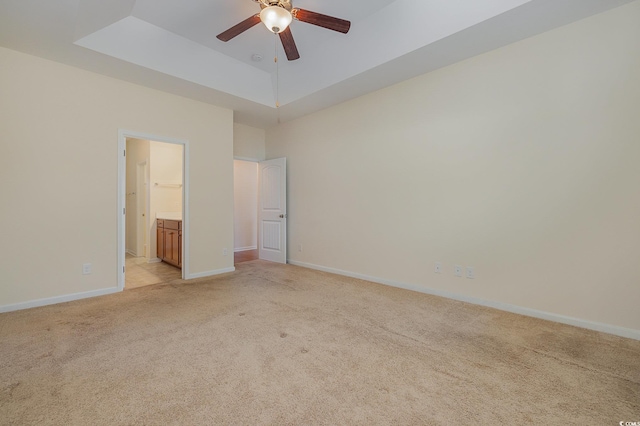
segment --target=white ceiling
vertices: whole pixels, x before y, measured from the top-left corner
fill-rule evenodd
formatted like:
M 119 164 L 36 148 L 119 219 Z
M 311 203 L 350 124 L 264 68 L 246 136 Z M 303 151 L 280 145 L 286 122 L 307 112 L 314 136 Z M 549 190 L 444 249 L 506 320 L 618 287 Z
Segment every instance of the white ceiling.
M 260 11 L 258 4 L 251 0 L 0 0 L 0 45 L 135 83 L 233 109 L 235 121 L 257 127 L 265 128 L 321 109 L 539 33 L 632 1 L 626 0 L 293 0 L 293 6 L 349 20 L 353 24 L 346 35 L 297 21 L 290 26 L 301 57 L 298 61 L 287 61 L 278 38 L 259 24 L 226 43 L 219 41 L 215 35 Z M 251 61 L 252 54 L 262 55 L 262 62 Z M 277 69 L 273 60 L 276 50 L 279 58 Z M 282 107 L 275 109 L 276 95 Z

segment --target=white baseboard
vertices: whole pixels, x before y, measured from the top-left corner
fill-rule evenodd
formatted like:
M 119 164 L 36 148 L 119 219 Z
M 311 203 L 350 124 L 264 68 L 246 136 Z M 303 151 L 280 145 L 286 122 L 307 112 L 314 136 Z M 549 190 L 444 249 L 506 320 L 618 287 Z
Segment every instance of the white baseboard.
M 157 258 L 153 258 L 149 259 L 147 263 L 159 263 L 163 261 L 161 259 L 156 257 Z
M 128 249 L 126 249 L 126 253 L 131 255 L 135 257 L 138 257 L 136 253 L 132 250 Z
M 229 268 L 219 269 L 217 270 L 209 271 L 198 273 L 189 274 L 185 279 L 187 280 L 191 279 L 200 278 L 218 275 L 235 271 L 235 267 L 231 267 Z
M 104 295 L 116 293 L 122 291 L 115 287 L 103 289 L 71 294 L 35 300 L 8 305 L 0 306 L 0 313 L 8 312 L 32 308 L 61 303 Z
M 256 250 L 257 248 L 257 246 L 249 246 L 251 247 L 246 247 L 234 248 L 234 252 L 239 252 L 252 250 Z
M 112 288 L 109 288 L 85 292 L 65 295 L 48 298 L 40 299 L 8 305 L 0 306 L 0 313 L 8 312 L 44 306 L 72 301 L 99 296 L 121 292 L 116 286 Z M 192 279 L 218 275 L 235 271 L 235 267 L 216 270 L 193 274 L 191 274 L 185 279 Z M 148 262 L 162 261 L 156 258 L 157 259 L 152 259 Z
M 504 311 L 570 325 L 582 328 L 593 330 L 636 340 L 640 340 L 640 330 L 637 330 L 605 324 L 532 309 L 495 301 L 486 300 L 430 288 L 373 277 L 361 274 L 313 264 L 288 259 L 288 263 L 298 266 L 369 281 L 376 283 L 442 297 L 469 303 L 493 308 Z

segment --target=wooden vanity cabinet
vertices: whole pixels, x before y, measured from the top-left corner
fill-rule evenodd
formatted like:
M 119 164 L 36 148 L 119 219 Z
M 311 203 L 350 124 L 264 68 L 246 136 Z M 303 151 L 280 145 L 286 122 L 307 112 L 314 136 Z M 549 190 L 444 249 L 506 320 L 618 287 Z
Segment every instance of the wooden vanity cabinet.
M 164 239 L 164 221 L 160 219 L 157 219 L 157 257 L 162 260 L 164 257 L 164 246 L 165 248 Z
M 177 267 L 182 267 L 182 220 L 177 220 L 157 219 L 157 256 L 163 261 Z

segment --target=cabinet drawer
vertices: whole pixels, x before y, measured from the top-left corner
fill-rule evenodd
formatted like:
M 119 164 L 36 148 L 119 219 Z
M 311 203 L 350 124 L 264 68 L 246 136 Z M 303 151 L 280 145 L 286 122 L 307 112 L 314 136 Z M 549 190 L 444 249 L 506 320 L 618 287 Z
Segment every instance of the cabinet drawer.
M 164 228 L 167 229 L 181 230 L 182 228 L 182 223 L 181 221 L 173 220 L 164 220 Z
M 164 220 L 160 219 L 157 219 L 157 228 L 163 228 L 164 226 Z

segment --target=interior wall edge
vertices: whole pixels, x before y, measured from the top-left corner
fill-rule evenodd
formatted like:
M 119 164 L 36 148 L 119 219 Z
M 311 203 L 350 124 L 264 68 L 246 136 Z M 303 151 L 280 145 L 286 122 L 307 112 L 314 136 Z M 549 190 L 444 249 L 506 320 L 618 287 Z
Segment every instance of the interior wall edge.
M 215 270 L 189 274 L 185 279 L 189 280 L 199 278 L 204 278 L 218 275 L 233 272 L 236 270 L 235 267 L 230 267 L 228 268 L 224 268 Z
M 122 291 L 122 290 L 115 287 L 108 288 L 64 295 L 47 298 L 31 300 L 29 301 L 0 306 L 0 313 L 4 313 L 21 310 L 45 306 L 63 303 L 78 300 L 118 293 Z
M 0 313 L 4 313 L 27 309 L 51 305 L 63 303 L 78 300 L 96 297 L 111 294 L 118 293 L 124 290 L 115 287 L 79 293 L 75 293 L 47 298 L 32 300 L 8 305 L 0 306 Z M 223 268 L 221 269 L 190 274 L 186 279 L 192 279 L 209 277 L 236 271 L 234 266 L 230 268 Z
M 287 259 L 287 263 L 292 265 L 367 281 L 374 283 L 440 297 L 495 309 L 512 313 L 596 331 L 640 341 L 640 330 L 633 329 L 576 318 L 496 301 L 488 300 L 411 284 L 380 278 L 310 263 Z

